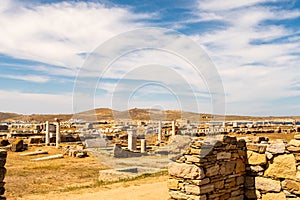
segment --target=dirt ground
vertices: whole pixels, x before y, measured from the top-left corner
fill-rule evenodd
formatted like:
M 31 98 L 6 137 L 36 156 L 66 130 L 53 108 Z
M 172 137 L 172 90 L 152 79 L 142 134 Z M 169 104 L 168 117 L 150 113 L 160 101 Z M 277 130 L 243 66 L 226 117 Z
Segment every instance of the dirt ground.
M 83 187 L 95 183 L 97 180 L 99 170 L 108 168 L 91 157 L 81 158 L 76 158 L 65 156 L 65 158 L 45 161 L 31 161 L 32 158 L 42 157 L 48 155 L 30 156 L 20 156 L 21 152 L 8 152 L 8 156 L 6 166 L 7 171 L 5 179 L 6 184 L 5 186 L 6 190 L 5 195 L 8 199 L 17 199 L 29 194 L 44 194 L 50 191 L 66 191 L 71 189 L 69 188 Z M 51 155 L 62 153 L 61 150 L 51 147 L 31 147 L 27 152 L 35 151 L 39 149 L 48 151 L 50 156 Z
M 123 200 L 159 200 L 168 199 L 168 192 L 166 180 L 167 180 L 167 176 L 161 176 L 163 177 L 152 178 L 148 178 L 141 180 L 119 183 L 98 187 L 97 188 L 83 189 L 69 192 L 59 193 L 55 192 L 42 195 L 27 195 L 19 199 L 34 200 L 45 200 L 49 199 L 70 200 L 110 200 L 114 199 Z
M 27 152 L 31 152 L 37 150 L 46 150 L 50 153 L 48 155 L 26 156 L 20 156 L 21 152 L 8 152 L 8 156 L 6 165 L 7 173 L 5 179 L 6 187 L 5 197 L 12 200 L 17 199 L 156 199 L 151 197 L 151 193 L 160 194 L 157 199 L 167 199 L 166 176 L 150 177 L 142 179 L 111 184 L 99 184 L 98 179 L 99 170 L 109 168 L 92 157 L 80 158 L 75 158 L 67 156 L 61 159 L 42 161 L 31 161 L 31 159 L 50 155 L 60 154 L 62 151 L 53 147 L 31 147 Z M 122 195 L 126 193 L 129 196 Z

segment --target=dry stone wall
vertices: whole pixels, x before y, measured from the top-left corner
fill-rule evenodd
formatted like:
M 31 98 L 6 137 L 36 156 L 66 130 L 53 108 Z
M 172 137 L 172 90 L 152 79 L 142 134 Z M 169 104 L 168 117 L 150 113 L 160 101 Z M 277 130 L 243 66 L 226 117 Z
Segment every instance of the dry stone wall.
M 289 199 L 293 200 L 300 199 L 300 138 L 297 134 L 295 138 L 288 143 L 282 140 L 277 140 L 269 141 L 268 138 L 260 137 L 253 139 L 246 138 L 247 146 L 247 155 L 248 161 L 246 169 L 245 186 L 245 199 L 280 200 Z
M 170 199 L 191 200 L 211 200 L 209 199 L 220 200 L 224 199 L 235 200 L 242 199 L 283 200 L 287 199 L 294 200 L 300 200 L 300 135 L 295 135 L 295 138 L 288 143 L 282 140 L 276 140 L 270 141 L 265 137 L 240 138 L 238 141 L 236 137 L 223 136 L 218 139 L 209 139 L 193 141 L 189 147 L 179 159 L 169 165 L 169 175 L 168 186 Z
M 246 157 L 246 146 L 244 140 L 238 140 L 234 137 L 225 136 L 221 139 L 211 139 L 193 141 L 192 143 L 182 156 L 175 162 L 170 164 L 168 168 L 170 177 L 168 184 L 170 199 L 204 200 L 209 199 L 219 199 L 240 200 L 244 199 L 244 181 Z
M 5 199 L 6 199 L 6 198 L 2 196 L 4 194 L 5 190 L 4 186 L 5 184 L 4 180 L 6 172 L 6 168 L 5 167 L 7 155 L 7 151 L 3 150 L 0 150 L 0 200 Z

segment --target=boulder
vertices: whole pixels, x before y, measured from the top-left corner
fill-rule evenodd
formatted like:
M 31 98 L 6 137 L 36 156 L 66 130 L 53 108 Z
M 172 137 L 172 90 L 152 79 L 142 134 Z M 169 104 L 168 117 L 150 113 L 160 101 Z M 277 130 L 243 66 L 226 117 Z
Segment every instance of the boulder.
M 296 177 L 296 167 L 295 158 L 293 154 L 288 154 L 286 155 L 281 155 L 274 158 L 273 163 L 270 163 L 268 168 L 267 168 L 265 172 L 265 176 L 267 176 L 279 178 L 286 178 L 295 179 Z

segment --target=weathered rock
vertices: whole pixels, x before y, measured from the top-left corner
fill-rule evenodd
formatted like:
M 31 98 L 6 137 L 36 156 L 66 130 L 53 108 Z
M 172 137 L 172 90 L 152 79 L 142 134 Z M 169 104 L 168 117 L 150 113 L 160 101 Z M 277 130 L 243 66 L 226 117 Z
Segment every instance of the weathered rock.
M 230 159 L 231 157 L 231 153 L 229 152 L 221 152 L 217 153 L 217 160 L 224 159 Z
M 202 194 L 208 193 L 214 190 L 214 185 L 212 184 L 210 184 L 202 186 L 198 186 L 190 184 L 186 185 L 185 186 L 185 190 L 187 194 L 199 195 Z
M 248 150 L 260 153 L 265 153 L 267 146 L 268 145 L 262 144 L 253 144 L 249 143 L 249 145 L 247 142 L 246 147 L 247 145 L 247 150 Z
M 255 180 L 255 185 L 256 189 L 261 190 L 267 192 L 279 192 L 281 189 L 280 181 L 278 181 L 267 178 L 260 177 L 256 177 Z
M 206 179 L 196 180 L 191 180 L 190 182 L 195 185 L 202 186 L 200 185 L 204 185 L 210 182 L 210 179 L 208 178 L 204 178 Z
M 269 152 L 265 152 L 265 154 L 268 160 L 271 160 L 273 158 L 273 154 Z
M 271 193 L 263 194 L 262 196 L 262 200 L 285 200 L 286 198 L 285 194 L 282 192 L 278 193 Z
M 168 188 L 174 190 L 180 189 L 179 188 L 179 181 L 175 179 L 169 179 L 167 183 Z
M 221 165 L 220 170 L 220 174 L 224 175 L 228 175 L 233 173 L 234 172 L 236 163 L 233 161 L 229 161 Z
M 238 174 L 242 172 L 245 172 L 245 162 L 243 160 L 239 159 L 237 159 L 236 162 L 236 173 Z
M 256 166 L 250 166 L 251 171 L 255 172 L 259 172 L 264 171 L 264 168 L 258 165 Z
M 290 146 L 286 148 L 288 149 L 287 150 L 291 152 L 300 152 L 300 147 Z
M 252 165 L 259 165 L 266 164 L 267 162 L 266 155 L 264 154 L 260 154 L 255 152 L 249 151 L 247 151 L 248 163 Z
M 298 140 L 292 139 L 289 143 L 289 145 L 295 146 L 296 147 L 300 147 L 300 140 Z
M 11 151 L 15 152 L 19 152 L 23 150 L 23 140 L 17 139 L 12 143 L 11 150 Z
M 295 194 L 300 194 L 300 182 L 292 180 L 289 180 L 287 179 L 282 182 L 282 187 L 288 191 Z
M 292 154 L 289 154 L 285 155 L 281 155 L 274 158 L 273 163 L 270 163 L 269 166 L 265 172 L 265 176 L 275 177 L 280 178 L 287 178 L 294 179 L 296 175 L 296 165 L 294 156 Z
M 210 177 L 213 176 L 220 174 L 219 173 L 219 165 L 214 165 L 216 166 L 213 166 L 207 169 L 206 172 L 206 176 Z
M 205 177 L 203 169 L 197 166 L 193 165 L 191 165 L 183 163 L 171 163 L 170 165 L 169 163 L 168 170 L 170 175 L 173 176 L 190 179 L 201 179 Z
M 267 146 L 266 151 L 271 153 L 274 154 L 281 154 L 285 152 L 285 142 L 284 144 L 283 140 L 275 140 L 277 141 L 273 141 L 270 145 Z

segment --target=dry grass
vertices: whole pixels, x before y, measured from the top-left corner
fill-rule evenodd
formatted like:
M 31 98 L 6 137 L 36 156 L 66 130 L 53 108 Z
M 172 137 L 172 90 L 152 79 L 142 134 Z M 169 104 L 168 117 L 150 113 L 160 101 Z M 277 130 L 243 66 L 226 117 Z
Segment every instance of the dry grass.
M 16 199 L 28 194 L 39 194 L 48 193 L 52 191 L 60 191 L 72 187 L 80 187 L 93 184 L 97 181 L 99 170 L 107 168 L 92 157 L 82 158 L 83 159 L 65 156 L 65 158 L 53 160 L 36 162 L 30 161 L 30 159 L 45 156 L 45 155 L 30 157 L 19 156 L 20 153 L 9 152 L 6 166 L 7 172 L 5 179 L 6 185 L 6 191 L 5 196 L 9 199 Z M 28 150 L 30 151 L 34 151 L 38 149 L 48 150 L 50 155 L 61 153 L 61 151 L 52 147 L 45 147 L 41 148 L 33 147 Z

